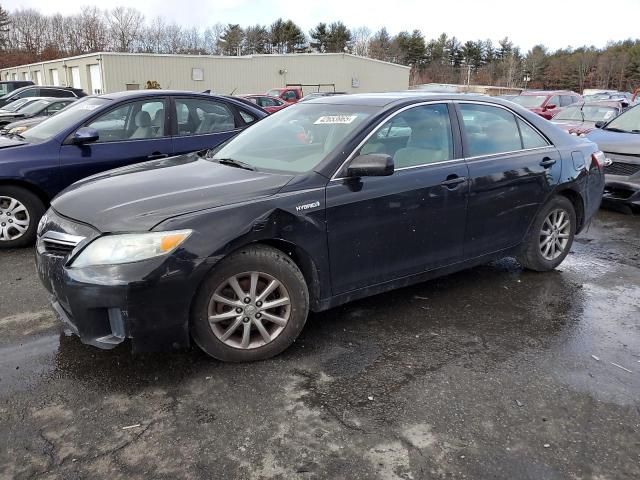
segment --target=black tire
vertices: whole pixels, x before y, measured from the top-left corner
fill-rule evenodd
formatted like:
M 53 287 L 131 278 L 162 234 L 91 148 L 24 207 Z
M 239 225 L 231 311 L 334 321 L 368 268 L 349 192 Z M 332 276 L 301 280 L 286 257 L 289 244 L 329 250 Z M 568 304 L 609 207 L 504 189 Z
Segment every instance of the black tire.
M 26 232 L 16 239 L 8 240 L 0 238 L 0 249 L 15 248 L 23 247 L 31 245 L 35 242 L 38 224 L 45 211 L 45 206 L 41 200 L 33 193 L 23 188 L 11 185 L 0 185 L 0 197 L 7 197 L 15 199 L 25 206 L 29 217 L 29 224 Z M 4 223 L 6 228 L 10 219 L 5 215 L 0 220 L 0 226 Z M 0 204 L 1 209 L 4 204 Z
M 249 246 L 234 253 L 221 261 L 212 271 L 199 288 L 192 306 L 190 330 L 195 343 L 207 354 L 219 360 L 230 362 L 248 362 L 266 359 L 281 353 L 295 341 L 303 329 L 309 310 L 309 298 L 308 287 L 302 274 L 291 258 L 279 250 L 266 246 Z M 233 276 L 242 276 L 248 272 L 259 272 L 276 280 L 285 288 L 290 300 L 287 323 L 272 340 L 263 345 L 245 349 L 228 345 L 215 334 L 209 322 L 210 309 L 213 296 Z M 253 316 L 250 321 L 251 335 L 259 335 Z M 239 319 L 229 319 L 230 324 Z M 237 328 L 246 328 L 241 323 Z M 239 317 L 247 318 L 243 312 Z M 227 313 L 235 309 L 230 308 Z
M 575 235 L 577 224 L 575 208 L 570 200 L 563 196 L 555 196 L 548 201 L 538 214 L 524 240 L 522 246 L 521 252 L 517 257 L 518 262 L 526 269 L 543 272 L 552 270 L 562 263 L 570 251 Z M 544 224 L 551 213 L 561 211 L 565 212 L 569 220 L 569 228 L 567 242 L 559 255 L 554 259 L 545 258 L 541 244 L 542 240 L 547 238 L 543 236 L 543 225 L 547 231 L 548 227 Z

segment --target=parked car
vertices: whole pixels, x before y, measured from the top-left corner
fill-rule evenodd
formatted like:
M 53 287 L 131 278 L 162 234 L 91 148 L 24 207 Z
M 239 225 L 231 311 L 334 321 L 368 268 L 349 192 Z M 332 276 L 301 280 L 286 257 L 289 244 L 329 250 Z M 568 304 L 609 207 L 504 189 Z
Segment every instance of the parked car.
M 581 96 L 575 92 L 567 91 L 525 91 L 509 100 L 516 103 L 549 120 L 560 111 L 561 108 L 583 101 Z
M 288 106 L 290 104 L 278 98 L 266 95 L 244 95 L 239 96 L 257 105 L 269 113 L 274 113 Z
M 70 184 L 85 177 L 113 168 L 213 147 L 235 135 L 248 125 L 267 115 L 262 110 L 231 99 L 191 92 L 156 90 L 141 90 L 87 97 L 36 126 L 18 135 L 0 137 L 0 248 L 24 246 L 34 242 L 38 222 L 52 198 Z
M 23 106 L 14 112 L 4 112 L 0 111 L 0 133 L 8 125 L 13 122 L 20 119 L 26 119 L 34 117 L 48 117 L 59 111 L 74 101 L 75 101 L 75 98 L 42 98 Z
M 592 130 L 586 137 L 596 143 L 612 163 L 605 168 L 606 178 L 606 183 L 603 201 L 605 205 L 610 207 L 636 210 L 640 209 L 640 104 L 627 110 L 599 128 Z
M 605 101 L 603 102 L 592 102 L 572 105 L 563 109 L 552 118 L 552 122 L 556 124 L 561 128 L 574 135 L 585 135 L 591 131 L 599 123 L 604 124 L 618 115 L 624 110 L 623 103 L 615 101 Z
M 44 116 L 37 116 L 22 120 L 18 120 L 11 123 L 7 125 L 2 129 L 0 129 L 0 135 L 14 135 L 21 134 L 28 129 L 41 123 L 49 117 Z
M 295 103 L 301 100 L 304 96 L 303 92 L 302 87 L 296 86 L 291 86 L 287 87 L 270 89 L 265 95 L 277 98 L 282 100 L 288 104 Z
M 327 97 L 297 104 L 266 118 L 206 155 L 192 154 L 111 171 L 77 182 L 54 200 L 38 231 L 37 266 L 41 280 L 53 297 L 54 311 L 86 343 L 109 349 L 130 338 L 134 350 L 185 347 L 193 340 L 209 355 L 225 361 L 259 360 L 278 354 L 294 342 L 304 326 L 308 311 L 321 311 L 343 303 L 512 255 L 531 270 L 546 271 L 557 267 L 569 252 L 574 236 L 586 226 L 600 205 L 604 182 L 603 155 L 591 141 L 567 134 L 538 116 L 509 102 L 480 96 L 407 92 Z M 399 123 L 406 135 L 387 135 Z
M 45 97 L 68 98 L 80 98 L 86 96 L 86 94 L 83 90 L 70 87 L 48 86 L 31 85 L 19 88 L 1 97 L 0 98 L 0 108 L 9 103 L 15 100 L 28 97 Z
M 0 81 L 0 96 L 3 96 L 17 89 L 25 86 L 34 85 L 33 81 L 22 80 L 24 81 L 14 80 L 9 81 Z
M 9 112 L 12 113 L 17 111 L 28 104 L 36 101 L 41 99 L 43 97 L 26 97 L 19 99 L 15 100 L 5 105 L 4 107 L 0 108 L 0 114 Z
M 585 102 L 602 101 L 618 101 L 624 104 L 624 109 L 628 107 L 633 103 L 632 98 L 632 94 L 628 92 L 610 91 L 602 91 L 583 96 Z

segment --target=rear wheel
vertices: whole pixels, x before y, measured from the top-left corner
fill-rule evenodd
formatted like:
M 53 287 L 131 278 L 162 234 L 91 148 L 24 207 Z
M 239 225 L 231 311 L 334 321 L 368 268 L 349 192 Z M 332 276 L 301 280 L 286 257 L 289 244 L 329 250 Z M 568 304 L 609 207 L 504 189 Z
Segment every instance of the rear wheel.
M 193 308 L 191 329 L 194 340 L 206 353 L 219 360 L 236 362 L 262 360 L 277 355 L 293 343 L 303 329 L 308 312 L 308 290 L 303 275 L 290 258 L 278 250 L 264 246 L 253 246 L 236 252 L 221 262 L 204 282 L 196 297 Z
M 572 245 L 576 230 L 577 223 L 575 209 L 570 200 L 563 196 L 558 196 L 551 199 L 540 212 L 534 222 L 523 244 L 521 253 L 517 258 L 520 264 L 526 268 L 537 271 L 548 271 L 557 267 L 567 256 Z
M 8 185 L 10 186 L 0 186 L 0 248 L 10 248 L 23 247 L 34 243 L 36 236 L 37 225 L 45 210 L 45 207 L 40 199 L 28 190 L 19 187 Z

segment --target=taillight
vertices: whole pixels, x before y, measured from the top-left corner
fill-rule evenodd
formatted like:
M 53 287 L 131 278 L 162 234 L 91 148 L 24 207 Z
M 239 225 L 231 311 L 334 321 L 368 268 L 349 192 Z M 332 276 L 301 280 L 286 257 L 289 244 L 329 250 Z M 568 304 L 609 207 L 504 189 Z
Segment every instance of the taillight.
M 602 151 L 598 151 L 594 153 L 593 153 L 591 157 L 592 158 L 592 162 L 591 164 L 592 168 L 595 167 L 599 169 L 600 171 L 604 166 L 606 161 L 606 157 L 604 153 Z

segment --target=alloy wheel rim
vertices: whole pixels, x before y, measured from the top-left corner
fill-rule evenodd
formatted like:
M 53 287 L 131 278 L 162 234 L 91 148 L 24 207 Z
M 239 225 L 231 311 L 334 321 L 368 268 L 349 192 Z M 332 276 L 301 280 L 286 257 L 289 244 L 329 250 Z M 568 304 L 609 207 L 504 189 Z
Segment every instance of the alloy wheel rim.
M 276 278 L 263 272 L 252 271 L 238 274 L 230 277 L 220 284 L 211 297 L 208 306 L 208 321 L 214 335 L 227 346 L 238 349 L 247 350 L 261 347 L 275 340 L 282 332 L 286 326 L 291 316 L 291 299 L 286 287 Z
M 562 209 L 557 209 L 550 212 L 543 223 L 539 239 L 540 252 L 545 260 L 554 260 L 564 253 L 569 241 L 571 226 L 570 218 L 567 212 Z
M 30 215 L 25 205 L 15 198 L 6 196 L 0 196 L 0 241 L 13 241 L 23 236 L 28 230 L 30 223 Z

